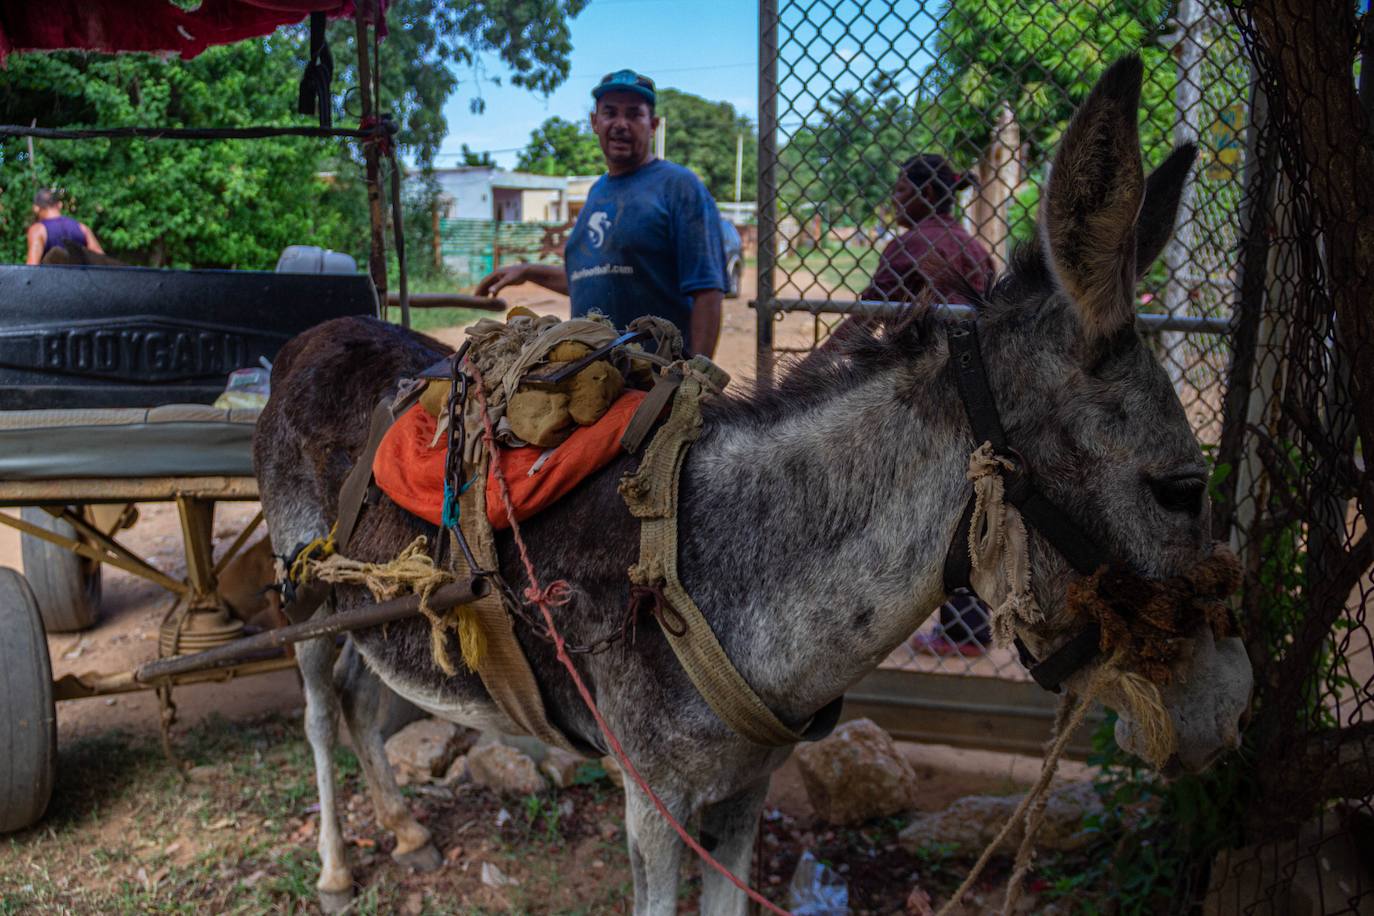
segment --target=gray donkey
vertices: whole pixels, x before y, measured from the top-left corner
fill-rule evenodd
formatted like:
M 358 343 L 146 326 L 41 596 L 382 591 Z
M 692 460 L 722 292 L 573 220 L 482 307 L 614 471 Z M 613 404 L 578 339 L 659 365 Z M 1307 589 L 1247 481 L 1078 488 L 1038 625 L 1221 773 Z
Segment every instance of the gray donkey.
M 680 576 L 740 672 L 781 720 L 801 724 L 885 659 L 943 599 L 942 564 L 968 499 L 967 460 L 976 445 L 950 362 L 949 326 L 931 310 L 792 371 L 776 389 L 720 399 L 706 408 L 704 433 L 688 455 L 681 482 Z M 1025 457 L 1039 487 L 1119 563 L 1147 578 L 1177 576 L 1207 556 L 1210 545 L 1204 459 L 1169 380 L 1134 330 L 1133 285 L 1166 243 L 1194 149 L 1181 148 L 1145 182 L 1136 125 L 1142 65 L 1133 57 L 1110 68 L 1063 136 L 1042 208 L 1040 244 L 1024 252 L 979 304 L 977 327 L 990 384 L 1011 444 Z M 262 499 L 277 554 L 329 532 L 341 483 L 364 441 L 371 407 L 402 378 L 431 364 L 445 352 L 431 339 L 376 321 L 343 318 L 301 335 L 280 352 L 254 447 Z M 726 728 L 696 692 L 658 629 L 650 620 L 608 652 L 577 657 L 577 665 L 632 761 L 682 823 L 697 816 L 716 857 L 737 875 L 748 876 L 753 839 L 770 774 L 789 753 L 752 744 Z M 428 624 L 419 617 L 352 634 L 338 667 L 330 640 L 301 645 L 298 656 L 307 694 L 306 728 L 316 764 L 321 806 L 319 891 L 327 908 L 341 905 L 353 892 L 335 809 L 331 759 L 339 697 L 382 823 L 397 834 L 396 859 L 422 868 L 439 865 L 429 834 L 408 812 L 385 762 L 377 721 L 384 685 L 437 716 L 485 729 L 514 730 L 471 672 L 447 677 L 431 660 Z M 556 618 L 569 642 L 589 642 L 621 624 L 628 599 L 627 567 L 637 559 L 639 530 L 616 487 L 638 459 L 626 455 L 522 528 L 540 576 L 572 583 L 572 598 Z M 1250 668 L 1237 639 L 1216 640 L 1201 624 L 1162 699 L 1178 735 L 1171 765 L 1197 771 L 1235 742 L 1249 696 Z M 683 844 L 633 783 L 626 788 L 626 823 L 637 914 L 675 913 Z M 1046 619 L 1017 626 L 1018 636 L 1042 659 L 1075 631 L 1063 605 L 1074 572 L 1042 533 L 1030 530 L 1031 589 Z M 514 622 L 553 723 L 592 754 L 608 747 L 548 645 L 519 618 Z M 347 555 L 383 562 L 430 527 L 383 499 L 366 508 Z M 1128 674 L 1099 659 L 1067 680 L 1070 691 L 1105 682 L 1101 697 L 1123 713 L 1117 740 L 1133 750 L 1142 746 L 1117 681 Z M 743 914 L 745 895 L 709 869 L 702 878 L 702 911 Z M 500 538 L 501 570 L 517 586 L 525 581 L 511 541 Z M 343 610 L 369 600 L 360 589 L 339 587 L 333 605 Z

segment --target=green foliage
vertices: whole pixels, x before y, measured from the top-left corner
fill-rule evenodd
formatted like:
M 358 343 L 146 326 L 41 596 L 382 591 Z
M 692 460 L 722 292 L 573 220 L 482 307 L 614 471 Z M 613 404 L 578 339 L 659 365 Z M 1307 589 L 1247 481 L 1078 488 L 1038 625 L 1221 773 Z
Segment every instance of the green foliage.
M 657 91 L 656 115 L 667 121 L 666 158 L 693 170 L 717 200 L 734 201 L 738 138 L 743 135 L 742 200 L 754 199 L 754 182 L 749 179 L 757 172 L 757 138 L 752 123 L 727 102 L 714 102 L 671 88 L 664 88 Z
M 1169 0 L 1078 0 L 1072 3 L 1043 4 L 1029 8 L 1022 0 L 949 0 L 940 20 L 934 67 L 921 82 L 933 86 L 940 117 L 935 130 L 942 146 L 956 157 L 975 158 L 989 139 L 988 130 L 1004 104 L 1016 114 L 1033 163 L 1043 163 L 1073 111 L 1108 64 L 1129 52 L 1142 54 L 1146 75 L 1142 93 L 1142 140 L 1149 158 L 1165 154 L 1173 119 L 1174 66 L 1158 40 L 1166 29 Z
M 892 74 L 878 74 L 863 88 L 833 92 L 804 127 L 799 128 L 780 151 L 780 196 L 784 211 L 800 219 L 808 218 L 813 208 L 820 210 L 822 221 L 829 225 L 856 225 L 870 223 L 880 207 L 887 201 L 903 160 L 931 148 L 934 137 L 932 125 L 939 114 L 928 102 L 918 99 L 914 102 L 899 91 Z
M 593 760 L 580 763 L 576 769 L 572 785 L 589 785 L 597 783 L 607 778 L 608 774 L 600 760 Z
M 727 102 L 715 102 L 671 88 L 662 88 L 657 91 L 656 115 L 667 122 L 666 158 L 693 170 L 717 200 L 734 201 L 738 138 L 744 136 L 741 191 L 743 200 L 753 200 L 758 151 L 757 135 L 752 123 Z M 598 175 L 605 171 L 604 159 L 597 139 L 587 123 L 575 123 L 556 116 L 548 119 L 532 132 L 529 142 L 519 155 L 517 168 L 539 174 L 558 175 Z
M 529 143 L 519 154 L 517 165 L 518 170 L 547 175 L 598 175 L 605 171 L 604 159 L 597 139 L 587 123 L 575 123 L 555 116 L 549 118 L 533 131 Z
M 939 23 L 932 65 L 917 75 L 913 91 L 901 90 L 897 73 L 877 73 L 862 87 L 833 92 L 817 105 L 781 148 L 780 197 L 784 213 L 803 220 L 817 209 L 826 225 L 872 225 L 887 201 L 902 161 L 915 154 L 931 152 L 947 156 L 957 168 L 971 167 L 991 141 L 991 128 L 1008 105 L 1021 128 L 1029 175 L 1043 177 L 1053 147 L 1075 109 L 1108 63 L 1128 53 L 1140 53 L 1145 63 L 1141 132 L 1147 167 L 1168 153 L 1174 117 L 1175 66 L 1159 40 L 1166 28 L 1169 0 L 1080 0 L 1027 6 L 1022 0 L 949 0 L 933 18 Z M 1013 202 L 1010 222 L 1014 238 L 1027 240 L 1033 232 L 1036 197 L 1032 191 Z
M 460 153 L 461 165 L 467 167 L 492 167 L 496 165 L 489 151 L 483 151 L 480 153 L 473 151 L 468 144 L 462 143 Z
M 33 189 L 54 185 L 67 190 L 68 213 L 89 224 L 111 254 L 131 262 L 156 266 L 270 269 L 285 245 L 306 242 L 345 251 L 364 261 L 370 238 L 359 145 L 298 137 L 266 140 L 193 142 L 145 140 L 37 141 L 33 162 L 22 139 L 0 142 L 0 167 L 7 178 L 0 199 L 0 260 L 22 261 Z M 62 127 L 172 126 L 191 127 L 309 124 L 294 108 L 308 40 L 304 27 L 290 27 L 263 38 L 210 49 L 190 62 L 137 53 L 115 56 L 69 53 L 12 55 L 0 87 L 0 122 Z M 567 75 L 571 48 L 567 21 L 584 7 L 586 0 L 497 0 L 487 3 L 442 4 L 434 0 L 396 0 L 388 14 L 389 34 L 381 44 L 381 109 L 397 120 L 399 154 L 426 170 L 446 132 L 442 111 L 464 67 L 476 74 L 477 55 L 493 53 L 511 70 L 513 84 L 541 92 L 552 91 Z M 329 38 L 335 61 L 333 109 L 337 126 L 356 125 L 359 112 L 354 24 L 343 20 L 330 25 Z M 422 177 L 417 191 L 406 193 L 406 225 L 430 233 L 432 184 Z M 423 269 L 433 258 L 411 257 L 412 266 Z
M 310 238 L 337 245 L 344 222 L 340 213 L 321 206 L 330 189 L 320 177 L 320 144 L 306 138 L 282 138 L 246 143 L 127 140 L 56 141 L 38 144 L 36 166 L 19 158 L 26 145 L 12 140 L 3 144 L 3 158 L 11 173 L 28 179 L 8 183 L 0 226 L 0 251 L 7 260 L 23 260 L 23 234 L 31 218 L 28 205 L 34 186 L 55 185 L 67 190 L 70 214 L 90 224 L 112 255 L 159 266 L 270 267 L 284 245 Z M 303 42 L 297 29 L 266 40 L 213 48 L 187 63 L 141 54 L 115 58 L 70 53 L 12 56 L 0 96 L 0 119 L 9 122 L 86 126 L 166 125 L 171 126 L 238 126 L 288 123 L 295 96 L 296 64 Z
M 494 55 L 511 70 L 511 84 L 548 95 L 567 78 L 572 47 L 568 22 L 584 9 L 588 0 L 499 0 L 447 3 L 436 0 L 394 0 L 387 10 L 388 35 L 381 45 L 381 110 L 390 113 L 401 128 L 399 143 L 414 152 L 421 165 L 429 164 L 448 130 L 442 112 L 446 99 L 459 87 L 459 72 L 471 72 L 469 106 L 475 114 L 485 109 L 480 90 L 485 78 L 499 85 L 501 77 L 483 77 L 478 66 L 481 55 Z M 336 61 L 335 90 L 358 85 L 354 23 L 340 19 L 329 26 L 329 39 Z M 334 107 L 348 121 L 360 116 L 358 101 L 350 95 L 338 95 Z

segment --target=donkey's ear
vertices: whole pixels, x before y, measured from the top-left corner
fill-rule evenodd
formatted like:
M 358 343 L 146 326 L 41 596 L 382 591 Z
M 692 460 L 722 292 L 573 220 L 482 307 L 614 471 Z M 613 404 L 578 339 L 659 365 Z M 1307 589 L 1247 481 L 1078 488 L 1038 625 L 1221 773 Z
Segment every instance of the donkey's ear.
M 1186 143 L 1177 148 L 1146 179 L 1144 197 L 1136 228 L 1136 268 L 1137 278 L 1145 272 L 1159 256 L 1174 231 L 1179 204 L 1192 166 L 1197 156 L 1197 145 Z
M 1044 248 L 1059 284 L 1076 304 L 1088 339 L 1106 338 L 1132 321 L 1136 255 L 1135 228 L 1144 183 L 1137 124 L 1143 64 L 1135 55 L 1116 62 L 1102 76 L 1068 126 L 1055 157 L 1040 215 Z

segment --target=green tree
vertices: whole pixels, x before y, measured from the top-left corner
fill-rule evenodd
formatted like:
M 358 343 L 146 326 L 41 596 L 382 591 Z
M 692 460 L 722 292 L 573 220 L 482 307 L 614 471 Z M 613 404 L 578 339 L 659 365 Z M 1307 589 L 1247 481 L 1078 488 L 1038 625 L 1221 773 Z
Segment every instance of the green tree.
M 502 0 L 445 2 L 441 0 L 393 0 L 387 11 L 388 35 L 381 43 L 381 110 L 390 113 L 401 129 L 398 141 L 420 165 L 429 165 L 448 131 L 442 111 L 449 96 L 463 84 L 469 94 L 469 107 L 478 114 L 485 109 L 481 91 L 484 82 L 500 84 L 501 76 L 486 76 L 478 66 L 482 55 L 494 55 L 509 69 L 511 84 L 547 95 L 568 77 L 572 49 L 569 22 L 586 7 L 588 0 Z M 355 25 L 342 19 L 329 25 L 329 41 L 335 57 L 335 113 L 343 122 L 356 121 L 361 109 L 348 88 L 357 86 Z
M 496 165 L 489 151 L 476 152 L 472 150 L 467 143 L 462 143 L 460 153 L 461 164 L 465 167 L 492 167 Z
M 0 142 L 0 172 L 6 179 L 0 203 L 0 258 L 20 260 L 34 186 L 53 185 L 67 189 L 70 213 L 90 223 L 111 252 L 138 264 L 270 268 L 283 245 L 308 241 L 363 256 L 367 246 L 367 209 L 362 187 L 360 146 L 351 142 L 287 138 L 274 140 L 199 142 L 137 140 L 37 141 L 36 162 L 30 162 L 24 141 Z M 207 127 L 310 123 L 294 111 L 306 45 L 305 28 L 292 26 L 260 39 L 210 49 L 190 62 L 133 53 L 114 57 L 68 53 L 12 55 L 0 87 L 0 122 L 62 127 L 151 125 Z M 481 83 L 474 68 L 479 54 L 496 53 L 512 73 L 513 84 L 547 93 L 567 76 L 570 45 L 567 21 L 584 7 L 586 0 L 501 0 L 447 4 L 432 0 L 397 0 L 388 11 L 389 34 L 381 44 L 382 108 L 398 121 L 400 154 L 427 169 L 447 129 L 440 112 L 467 73 L 479 108 Z M 357 123 L 354 26 L 336 21 L 328 33 L 336 62 L 333 108 L 337 125 Z M 408 223 L 430 219 L 422 203 Z M 407 204 L 426 195 L 407 195 Z
M 671 88 L 664 88 L 657 91 L 656 114 L 667 121 L 666 158 L 692 169 L 717 200 L 734 201 L 738 137 L 744 136 L 742 199 L 754 200 L 754 187 L 750 177 L 757 173 L 757 137 L 753 124 L 728 102 L 715 102 Z
M 1127 53 L 1141 53 L 1144 65 L 1142 141 L 1149 164 L 1167 155 L 1172 124 L 1175 69 L 1161 40 L 1167 30 L 1170 0 L 1077 0 L 1071 3 L 1028 5 L 1022 0 L 949 0 L 941 14 L 933 65 L 921 78 L 922 87 L 934 99 L 935 131 L 944 148 L 965 159 L 977 158 L 989 140 L 989 130 L 1003 104 L 1010 105 L 1022 129 L 1033 167 L 1044 163 L 1077 104 L 1081 102 L 1106 66 Z
M 606 170 L 598 140 L 587 124 L 578 124 L 555 116 L 547 119 L 531 133 L 530 141 L 518 155 L 517 168 L 524 171 L 548 175 L 598 175 Z
M 25 146 L 16 140 L 3 145 L 8 175 L 0 240 L 8 260 L 22 260 L 23 234 L 30 218 L 28 200 L 35 185 L 56 185 L 67 191 L 70 212 L 92 225 L 107 249 L 119 257 L 159 266 L 269 267 L 284 245 L 310 239 L 338 247 L 344 216 L 321 203 L 330 193 L 327 179 L 319 177 L 324 152 L 319 142 L 299 137 L 245 142 L 189 142 L 146 140 L 39 141 L 35 164 L 19 157 Z M 297 30 L 257 41 L 210 49 L 192 61 L 182 62 L 145 55 L 114 57 L 75 54 L 13 55 L 0 95 L 0 117 L 7 122 L 81 126 L 163 125 L 175 127 L 290 123 L 302 34 Z
M 1148 166 L 1157 163 L 1171 148 L 1175 70 L 1163 42 L 1170 0 L 1077 0 L 1071 3 L 1026 4 L 1023 0 L 947 0 L 939 14 L 932 65 L 914 76 L 914 87 L 903 91 L 895 73 L 878 73 L 864 86 L 832 92 L 781 145 L 779 192 L 784 213 L 803 220 L 818 210 L 825 224 L 871 224 L 888 197 L 900 163 L 912 154 L 929 151 L 947 156 L 959 169 L 973 165 L 989 144 L 991 131 L 1004 104 L 1010 107 L 1022 131 L 1027 166 L 1035 183 L 1041 180 L 1055 143 L 1075 108 L 1110 62 L 1128 53 L 1141 53 L 1146 67 L 1141 132 Z M 1019 236 L 1030 235 L 1036 198 L 1033 186 L 1021 195 L 1012 208 L 1013 232 Z
M 915 154 L 934 149 L 928 103 L 918 98 L 914 104 L 899 91 L 892 74 L 880 73 L 865 86 L 832 93 L 805 124 L 794 132 L 780 151 L 779 191 L 784 211 L 798 219 L 806 219 L 818 210 L 825 224 L 851 225 L 872 224 L 878 211 L 888 202 L 901 162 Z

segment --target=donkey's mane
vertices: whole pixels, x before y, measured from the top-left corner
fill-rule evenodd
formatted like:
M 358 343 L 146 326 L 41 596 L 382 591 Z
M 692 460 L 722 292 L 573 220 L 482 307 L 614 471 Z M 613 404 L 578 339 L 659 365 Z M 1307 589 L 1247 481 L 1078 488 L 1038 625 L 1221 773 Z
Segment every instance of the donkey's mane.
M 930 351 L 943 336 L 947 320 L 933 309 L 927 294 L 901 318 L 884 324 L 880 332 L 861 327 L 846 341 L 822 353 L 783 361 L 780 382 L 771 386 L 756 385 L 708 402 L 702 409 L 708 423 L 767 426 L 786 416 L 809 409 L 842 395 L 878 373 L 909 364 Z M 981 323 L 996 323 L 1019 320 L 1024 306 L 1041 302 L 1054 284 L 1040 244 L 1022 243 L 1015 248 L 1008 268 L 985 294 L 966 285 L 961 296 L 978 310 Z

